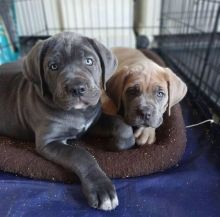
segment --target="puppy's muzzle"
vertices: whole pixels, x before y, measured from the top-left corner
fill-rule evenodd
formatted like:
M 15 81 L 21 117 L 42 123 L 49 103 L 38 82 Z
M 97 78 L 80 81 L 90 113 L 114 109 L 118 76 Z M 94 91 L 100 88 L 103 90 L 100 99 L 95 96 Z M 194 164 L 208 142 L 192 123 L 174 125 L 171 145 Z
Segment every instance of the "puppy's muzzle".
M 86 92 L 87 90 L 88 92 L 88 85 L 86 81 L 87 80 L 78 79 L 80 78 L 74 78 L 72 82 L 68 84 L 65 88 L 67 92 L 68 93 L 74 97 L 79 97 L 83 96 Z
M 154 109 L 152 105 L 149 105 L 145 106 L 141 107 L 143 108 L 138 108 L 137 111 L 137 115 L 141 117 L 144 121 L 149 121 L 153 114 Z

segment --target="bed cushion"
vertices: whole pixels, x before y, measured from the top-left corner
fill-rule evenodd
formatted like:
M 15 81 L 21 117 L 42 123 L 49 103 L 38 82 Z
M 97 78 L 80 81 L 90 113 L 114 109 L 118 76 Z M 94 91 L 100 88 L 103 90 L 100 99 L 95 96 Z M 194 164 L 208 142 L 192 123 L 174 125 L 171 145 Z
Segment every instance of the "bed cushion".
M 110 178 L 120 178 L 141 176 L 165 170 L 176 165 L 181 158 L 185 150 L 186 140 L 185 127 L 180 106 L 179 104 L 172 108 L 172 112 L 170 117 L 165 116 L 163 125 L 156 130 L 157 139 L 156 143 L 151 146 L 146 145 L 141 147 L 136 147 L 132 149 L 119 152 L 109 152 L 104 149 L 105 140 L 101 138 L 86 137 L 78 141 L 76 145 L 83 145 L 96 158 L 101 167 L 107 174 Z M 76 176 L 67 170 L 45 159 L 36 153 L 35 151 L 33 142 L 21 141 L 5 137 L 0 137 L 0 168 L 1 170 L 36 179 L 41 179 L 66 182 L 71 183 L 77 180 Z

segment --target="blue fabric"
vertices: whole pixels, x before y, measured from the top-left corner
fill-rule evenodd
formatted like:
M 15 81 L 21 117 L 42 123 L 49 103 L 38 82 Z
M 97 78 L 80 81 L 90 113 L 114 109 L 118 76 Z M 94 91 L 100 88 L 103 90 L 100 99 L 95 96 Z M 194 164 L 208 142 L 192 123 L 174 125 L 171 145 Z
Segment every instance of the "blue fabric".
M 0 173 L 0 217 L 9 216 L 7 217 L 15 216 L 38 217 L 46 216 L 61 217 L 74 216 L 99 217 L 103 216 L 132 217 L 145 217 L 149 216 L 154 217 L 208 217 L 220 217 L 220 175 L 219 168 L 214 162 L 220 162 L 212 159 L 216 158 L 220 159 L 220 155 L 217 156 L 209 147 L 214 144 L 208 140 L 207 128 L 204 126 L 190 129 L 187 130 L 187 139 L 188 139 L 186 152 L 182 161 L 179 166 L 168 170 L 164 172 L 144 177 L 113 180 L 117 190 L 120 202 L 120 206 L 116 210 L 109 212 L 104 212 L 89 208 L 82 194 L 78 184 L 71 185 L 32 180 L 5 173 Z M 186 125 L 196 122 L 196 118 L 192 114 L 192 108 L 185 102 L 183 106 L 184 117 Z
M 20 56 L 18 51 L 17 50 L 19 47 L 19 42 L 17 32 L 16 25 L 13 25 L 16 23 L 15 8 L 14 2 L 5 0 L 3 1 L 1 0 L 0 3 L 0 65 L 4 63 L 5 63 L 17 60 Z

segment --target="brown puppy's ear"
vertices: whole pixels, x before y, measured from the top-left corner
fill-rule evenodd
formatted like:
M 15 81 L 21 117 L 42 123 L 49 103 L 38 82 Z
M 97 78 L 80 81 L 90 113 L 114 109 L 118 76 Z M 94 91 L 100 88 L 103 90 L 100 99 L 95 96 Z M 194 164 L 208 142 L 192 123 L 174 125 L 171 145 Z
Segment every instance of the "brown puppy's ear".
M 187 87 L 185 83 L 170 69 L 169 68 L 165 68 L 165 77 L 167 81 L 168 85 L 168 113 L 170 117 L 171 112 L 171 108 L 176 104 L 181 101 L 186 94 L 187 92 Z
M 29 52 L 25 58 L 24 60 L 23 69 L 23 73 L 26 79 L 27 79 L 32 82 L 41 94 L 43 97 L 44 95 L 46 86 L 44 78 L 43 59 L 45 55 L 43 54 L 46 52 L 44 44 L 44 41 L 40 41 L 35 44 L 35 45 Z
M 107 81 L 106 86 L 106 92 L 107 94 L 111 99 L 114 103 L 117 108 L 117 111 L 119 111 L 121 104 L 122 95 L 126 80 L 129 74 L 129 72 L 127 68 L 124 68 L 120 71 L 119 71 L 116 73 Z
M 100 61 L 102 72 L 102 86 L 104 90 L 106 89 L 105 84 L 105 83 L 111 76 L 115 71 L 117 67 L 118 63 L 117 59 L 114 54 L 113 54 L 111 50 L 107 49 L 104 45 L 97 41 L 98 40 L 88 38 L 88 40 L 94 49 L 98 56 Z

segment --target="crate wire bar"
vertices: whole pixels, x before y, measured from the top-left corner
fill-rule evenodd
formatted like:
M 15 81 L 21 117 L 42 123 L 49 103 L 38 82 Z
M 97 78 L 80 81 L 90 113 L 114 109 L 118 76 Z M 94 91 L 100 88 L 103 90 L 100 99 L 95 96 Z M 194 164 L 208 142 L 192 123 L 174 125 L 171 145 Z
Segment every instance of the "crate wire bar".
M 62 31 L 73 31 L 87 36 L 96 38 L 109 47 L 116 46 L 135 46 L 135 40 L 132 28 L 133 10 L 133 0 L 93 0 L 39 0 L 15 0 L 15 6 L 17 14 L 19 36 L 24 37 L 30 36 L 39 37 L 52 35 Z
M 156 36 L 155 38 L 158 44 L 158 47 L 161 54 L 169 63 L 179 70 L 184 77 L 186 79 L 191 92 L 199 100 L 204 99 L 208 101 L 216 111 L 220 112 L 220 63 L 219 59 L 220 53 L 220 36 L 219 32 L 220 26 L 219 20 L 220 10 L 220 1 L 208 0 L 163 0 L 162 3 L 161 12 L 160 35 Z

